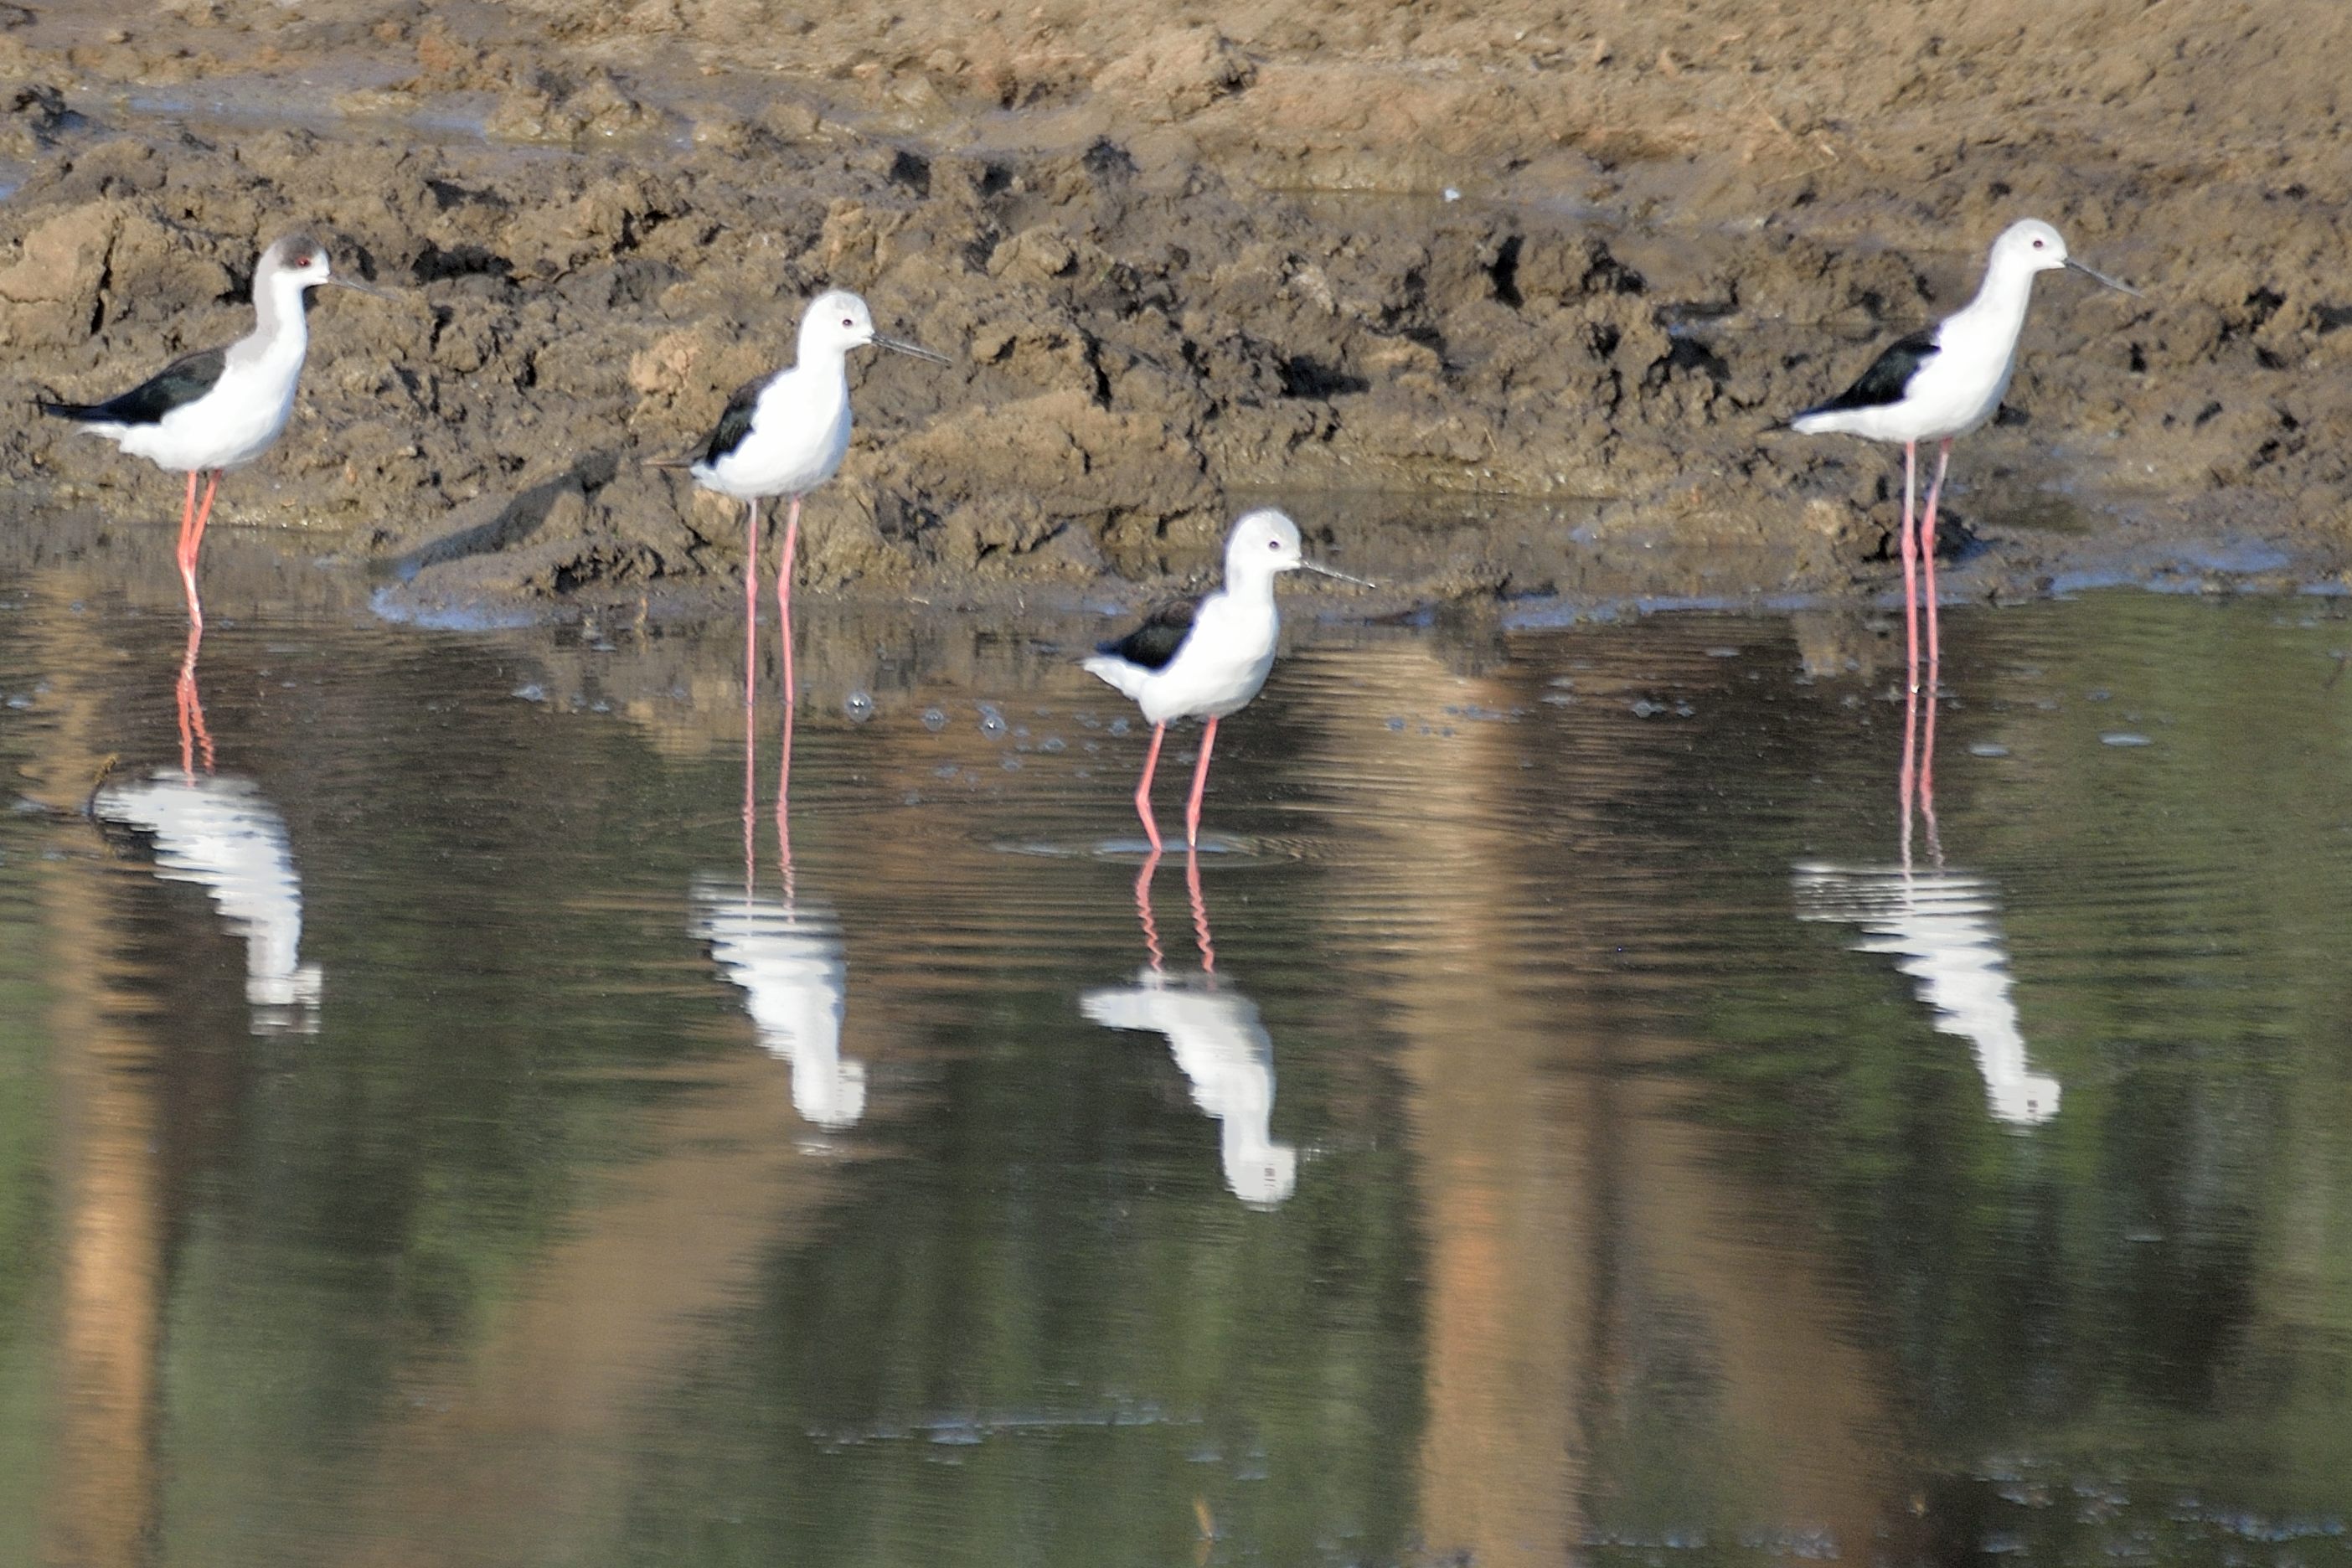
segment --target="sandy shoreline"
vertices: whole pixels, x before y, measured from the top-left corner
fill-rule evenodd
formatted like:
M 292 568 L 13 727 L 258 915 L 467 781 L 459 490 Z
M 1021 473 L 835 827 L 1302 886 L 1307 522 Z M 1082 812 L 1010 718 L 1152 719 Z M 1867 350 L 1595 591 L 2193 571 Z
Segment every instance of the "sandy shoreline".
M 2028 212 L 2058 222 L 2081 254 L 2149 291 L 2140 301 L 2044 279 L 2003 420 L 1960 447 L 1948 547 L 1964 556 L 1962 593 L 2031 594 L 2085 572 L 2336 578 L 2345 544 L 2347 164 L 2332 106 L 2352 26 L 2334 7 L 2286 2 L 2223 17 L 2168 5 L 1933 5 L 1806 8 L 1708 0 L 1665 18 L 1628 5 L 1229 7 L 1162 16 L 838 6 L 816 21 L 753 0 L 494 7 L 182 0 L 127 22 L 96 5 L 37 6 L 0 31 L 0 68 L 19 83 L 0 143 L 23 179 L 0 209 L 1 394 L 87 395 L 237 331 L 257 242 L 308 223 L 400 301 L 325 301 L 294 426 L 274 452 L 223 487 L 224 521 L 286 527 L 290 549 L 375 560 L 419 605 L 735 602 L 740 514 L 640 461 L 691 446 L 735 385 L 787 357 L 800 301 L 822 284 L 859 289 L 890 331 L 955 354 L 948 371 L 895 359 L 853 369 L 859 437 L 845 472 L 811 502 L 803 580 L 817 591 L 982 595 L 1010 585 L 1081 594 L 1197 565 L 1242 498 L 1286 500 L 1334 557 L 1383 579 L 1382 603 L 1633 591 L 1715 597 L 1831 593 L 1884 579 L 1900 458 L 1853 441 L 1759 437 L 1767 421 L 1843 384 L 1881 341 L 1964 299 L 1992 232 Z M 172 480 L 58 425 L 25 418 L 0 436 L 19 516 L 64 506 L 146 519 L 173 502 Z

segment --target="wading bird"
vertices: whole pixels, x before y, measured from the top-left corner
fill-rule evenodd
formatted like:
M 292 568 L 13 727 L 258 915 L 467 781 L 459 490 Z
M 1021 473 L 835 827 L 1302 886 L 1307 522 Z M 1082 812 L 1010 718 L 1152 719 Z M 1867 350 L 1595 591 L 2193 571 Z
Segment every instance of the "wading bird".
M 1918 688 L 1918 608 L 1925 598 L 1930 668 L 1939 658 L 1933 552 L 1935 520 L 1952 440 L 1982 426 L 1997 410 L 2010 383 L 2035 273 L 2063 268 L 2077 271 L 2111 289 L 2137 297 L 2137 291 L 2072 258 L 2059 232 L 2046 223 L 2027 218 L 2008 227 L 1993 244 L 1981 286 L 1969 304 L 1935 325 L 1890 344 L 1852 386 L 1832 399 L 1794 416 L 1779 426 L 1803 434 L 1848 434 L 1904 444 L 1906 461 L 1901 552 L 1905 576 L 1910 686 Z M 1939 442 L 1937 469 L 1914 536 L 1917 445 L 1926 439 Z M 1925 560 L 1925 590 L 1922 595 L 1915 569 L 1915 553 Z
M 1154 731 L 1134 803 L 1153 850 L 1163 847 L 1150 807 L 1150 792 L 1167 724 L 1188 716 L 1206 721 L 1187 810 L 1187 845 L 1196 845 L 1203 792 L 1218 721 L 1244 707 L 1261 689 L 1273 663 L 1279 626 L 1273 582 L 1279 574 L 1303 569 L 1367 587 L 1373 584 L 1304 558 L 1297 524 L 1278 510 L 1262 510 L 1247 513 L 1235 523 L 1226 547 L 1223 586 L 1196 603 L 1183 602 L 1157 612 L 1120 640 L 1103 644 L 1082 667 L 1137 702 Z
M 789 498 L 783 552 L 777 577 L 777 596 L 783 625 L 783 664 L 787 705 L 793 701 L 790 594 L 802 499 L 836 472 L 849 449 L 852 422 L 845 360 L 851 350 L 869 344 L 942 365 L 948 357 L 910 342 L 878 335 L 866 303 L 856 293 L 832 289 L 812 300 L 802 317 L 794 364 L 746 384 L 734 393 L 699 458 L 658 460 L 654 466 L 688 468 L 698 487 L 748 502 L 746 667 L 755 650 L 756 563 L 761 500 Z
M 203 620 L 196 585 L 196 559 L 221 471 L 251 462 L 276 442 L 290 416 L 308 345 L 303 294 L 313 286 L 332 285 L 383 298 L 383 291 L 332 276 L 325 249 L 306 234 L 281 237 L 262 253 L 251 291 L 257 320 L 254 330 L 234 344 L 185 355 L 131 390 L 97 404 L 39 403 L 43 414 L 76 421 L 83 430 L 115 441 L 121 450 L 187 476 L 177 558 L 192 624 L 200 632 Z M 195 491 L 199 474 L 207 477 L 201 507 Z

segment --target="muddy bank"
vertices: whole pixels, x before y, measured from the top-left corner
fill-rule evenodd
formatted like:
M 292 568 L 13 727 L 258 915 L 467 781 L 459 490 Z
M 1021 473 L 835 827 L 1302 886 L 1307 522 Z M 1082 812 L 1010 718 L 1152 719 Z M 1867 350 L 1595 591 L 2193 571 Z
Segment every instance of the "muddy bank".
M 736 385 L 787 358 L 800 301 L 821 285 L 859 289 L 889 331 L 955 354 L 948 371 L 885 356 L 853 367 L 859 437 L 844 473 L 812 501 L 803 579 L 819 589 L 961 594 L 1087 584 L 1195 566 L 1243 496 L 1286 500 L 1339 561 L 1381 572 L 1396 598 L 1591 592 L 1597 562 L 1663 559 L 1648 592 L 1727 595 L 1820 590 L 1883 577 L 1899 465 L 1859 442 L 1759 437 L 1765 422 L 1843 385 L 1881 340 L 1964 299 L 1991 232 L 2028 211 L 2060 223 L 2080 252 L 2149 290 L 2139 301 L 2044 279 L 2004 416 L 1961 450 L 1949 535 L 1990 592 L 2023 592 L 2098 560 L 2227 566 L 2331 574 L 2345 534 L 2347 164 L 2333 102 L 2352 23 L 2319 4 L 2197 12 L 2113 3 L 1807 8 L 1716 0 L 1663 17 L 1619 5 L 1222 6 L 1212 16 L 835 6 L 816 20 L 753 0 L 509 7 L 186 0 L 128 20 L 70 5 L 0 18 L 0 63 L 17 80 L 0 151 L 24 177 L 0 210 L 0 396 L 90 396 L 244 327 L 242 295 L 257 245 L 297 223 L 324 229 L 352 272 L 403 290 L 398 301 L 322 299 L 298 419 L 276 451 L 223 486 L 224 520 L 302 530 L 295 549 L 371 558 L 414 606 L 731 598 L 742 555 L 740 513 L 641 459 L 690 448 Z M 173 481 L 57 423 L 24 419 L 0 436 L 20 501 L 168 520 Z

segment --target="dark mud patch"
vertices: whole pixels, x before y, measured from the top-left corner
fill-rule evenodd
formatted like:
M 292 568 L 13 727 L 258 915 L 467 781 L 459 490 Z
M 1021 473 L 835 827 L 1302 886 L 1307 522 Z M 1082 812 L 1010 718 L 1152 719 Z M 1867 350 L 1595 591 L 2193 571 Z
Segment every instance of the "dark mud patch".
M 1173 18 L 1038 9 L 1026 21 L 849 7 L 772 47 L 761 5 L 437 11 L 376 0 L 280 7 L 220 0 L 115 26 L 40 14 L 0 36 L 26 88 L 9 112 L 25 183 L 0 209 L 0 395 L 88 396 L 245 327 L 242 296 L 258 245 L 299 222 L 325 230 L 346 268 L 402 295 L 321 301 L 298 420 L 276 450 L 222 487 L 225 515 L 379 561 L 416 602 L 538 605 L 732 599 L 743 561 L 740 510 L 642 461 L 692 447 L 734 386 L 787 358 L 801 301 L 824 285 L 859 289 L 887 327 L 955 354 L 949 370 L 887 359 L 853 367 L 859 434 L 846 468 L 809 503 L 803 581 L 815 591 L 982 596 L 1169 575 L 1207 557 L 1242 496 L 1272 495 L 1400 596 L 1603 597 L 1648 560 L 1650 592 L 1705 599 L 1832 593 L 1885 580 L 1900 456 L 1856 443 L 1760 437 L 1765 423 L 1844 384 L 1880 341 L 1963 299 L 1990 233 L 2027 209 L 2061 222 L 2085 255 L 2149 289 L 2143 302 L 2045 283 L 2004 417 L 1959 450 L 1946 549 L 2003 592 L 2050 581 L 2093 545 L 2003 523 L 2077 494 L 2107 560 L 2189 560 L 2207 538 L 2254 539 L 2308 577 L 2338 570 L 2351 428 L 2341 132 L 2305 110 L 2335 89 L 2303 47 L 2347 29 L 2326 8 L 2288 5 L 2218 42 L 2112 5 L 1972 7 L 1920 45 L 1916 7 L 1874 4 L 1808 19 L 1736 0 L 1646 18 L 1600 6 L 1240 8 L 1213 29 Z M 89 503 L 130 517 L 168 505 L 173 481 L 54 423 L 21 420 L 0 435 L 19 509 Z M 1900 62 L 1891 76 L 1846 68 L 1859 47 Z M 239 84 L 211 115 L 196 89 Z

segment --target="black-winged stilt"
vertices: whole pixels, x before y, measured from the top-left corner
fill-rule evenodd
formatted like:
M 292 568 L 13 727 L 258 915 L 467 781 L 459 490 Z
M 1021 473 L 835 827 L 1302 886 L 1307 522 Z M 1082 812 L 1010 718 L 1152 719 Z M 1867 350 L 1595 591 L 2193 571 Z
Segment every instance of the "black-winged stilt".
M 39 403 L 41 413 L 78 422 L 81 429 L 114 440 L 121 451 L 188 476 L 177 555 L 192 625 L 200 633 L 203 621 L 195 578 L 196 557 L 221 471 L 251 462 L 277 440 L 289 418 L 309 342 L 302 295 L 314 286 L 332 285 L 383 297 L 383 291 L 331 275 L 327 253 L 312 237 L 299 233 L 278 239 L 262 254 L 251 289 L 257 318 L 255 329 L 235 343 L 186 355 L 132 389 L 97 404 Z M 198 474 L 208 476 L 200 508 L 196 493 Z
M 1906 587 L 1909 685 L 1916 689 L 1920 589 L 1915 569 L 1915 553 L 1924 559 L 1930 668 L 1939 657 L 1933 556 L 1935 518 L 1953 438 L 1978 428 L 1995 413 L 2011 381 L 2034 274 L 2062 268 L 2079 272 L 2113 289 L 2137 296 L 2137 291 L 2072 258 L 2061 236 L 2049 224 L 2029 218 L 2011 225 L 1994 242 L 1979 289 L 1969 304 L 1931 328 L 1908 335 L 1887 347 L 1854 384 L 1834 398 L 1793 416 L 1780 426 L 1805 435 L 1840 433 L 1905 444 L 1906 469 L 1901 548 Z M 1916 445 L 1924 439 L 1939 441 L 1937 466 L 1914 539 Z
M 1281 573 L 1303 569 L 1367 587 L 1371 584 L 1305 558 L 1297 524 L 1278 510 L 1259 510 L 1240 518 L 1228 539 L 1223 588 L 1196 602 L 1183 601 L 1156 612 L 1122 639 L 1103 644 L 1082 666 L 1136 701 L 1155 730 L 1134 801 L 1154 852 L 1163 847 L 1150 805 L 1150 790 L 1168 722 L 1190 716 L 1206 721 L 1187 810 L 1187 844 L 1195 846 L 1203 792 L 1218 721 L 1246 705 L 1260 690 L 1272 667 L 1279 627 L 1273 583 Z
M 811 300 L 801 320 L 794 364 L 741 386 L 729 401 L 700 457 L 656 460 L 654 467 L 687 468 L 699 487 L 748 502 L 747 591 L 747 687 L 756 643 L 756 564 L 761 500 L 780 496 L 789 498 L 783 552 L 777 577 L 777 596 L 783 625 L 783 666 L 786 705 L 793 701 L 790 592 L 802 499 L 835 473 L 848 452 L 852 423 L 845 359 L 852 349 L 872 345 L 939 364 L 949 364 L 949 357 L 916 344 L 877 334 L 867 303 L 852 291 L 829 290 Z

